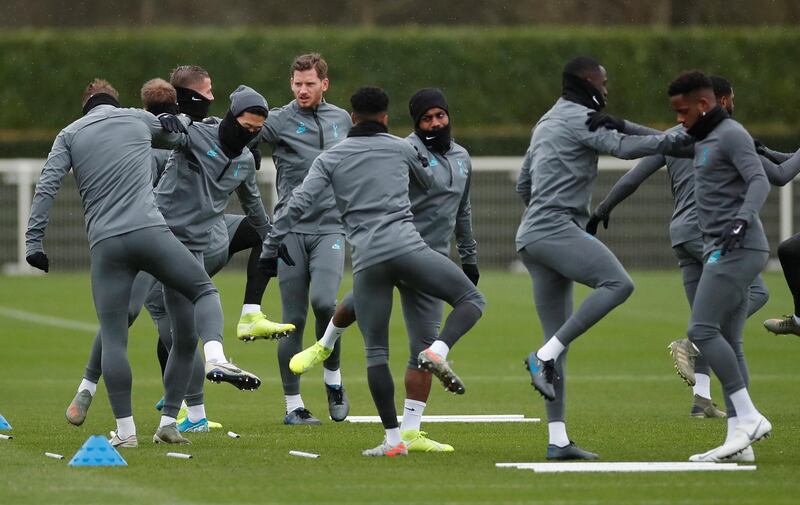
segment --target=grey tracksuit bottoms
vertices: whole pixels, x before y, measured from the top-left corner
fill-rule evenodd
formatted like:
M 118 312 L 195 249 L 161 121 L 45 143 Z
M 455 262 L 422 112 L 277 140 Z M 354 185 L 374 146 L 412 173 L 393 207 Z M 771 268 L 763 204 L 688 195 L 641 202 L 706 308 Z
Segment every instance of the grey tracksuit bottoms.
M 576 226 L 568 230 L 545 237 L 529 244 L 518 252 L 532 279 L 534 302 L 542 326 L 545 342 L 556 335 L 563 345 L 567 346 L 630 296 L 634 288 L 633 282 L 619 261 L 609 249 L 596 238 Z M 567 349 L 559 357 L 555 364 L 558 378 L 554 382 L 556 400 L 545 402 L 549 422 L 565 421 L 566 369 Z M 585 298 L 577 311 L 573 312 L 573 282 L 578 282 L 595 290 Z
M 139 271 L 145 271 L 168 286 L 166 303 L 169 310 L 172 328 L 176 329 L 172 349 L 165 373 L 165 405 L 163 411 L 165 415 L 176 416 L 187 389 L 192 371 L 192 359 L 196 350 L 197 337 L 193 329 L 195 325 L 203 335 L 222 335 L 222 314 L 218 292 L 200 264 L 186 248 L 174 236 L 165 225 L 137 230 L 100 241 L 91 250 L 91 272 L 93 296 L 101 329 L 102 351 L 101 366 L 113 412 L 116 418 L 132 416 L 131 399 L 131 370 L 127 357 L 128 317 L 132 285 Z M 188 303 L 192 325 L 187 325 L 184 318 L 175 318 L 172 309 L 172 303 L 178 303 L 176 309 Z M 178 297 L 185 299 L 185 304 L 178 301 Z M 186 326 L 191 326 L 191 331 L 186 331 Z

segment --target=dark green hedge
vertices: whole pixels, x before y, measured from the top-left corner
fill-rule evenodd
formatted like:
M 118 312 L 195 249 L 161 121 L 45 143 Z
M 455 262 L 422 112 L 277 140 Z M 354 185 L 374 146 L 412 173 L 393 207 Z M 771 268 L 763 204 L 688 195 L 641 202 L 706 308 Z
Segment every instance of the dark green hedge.
M 737 117 L 759 136 L 793 137 L 800 130 L 798 89 L 800 70 L 793 57 L 800 44 L 800 29 L 715 29 L 693 30 L 538 28 L 520 29 L 442 28 L 432 27 L 374 30 L 297 28 L 293 29 L 160 29 L 156 30 L 8 31 L 0 34 L 0 144 L 3 140 L 2 130 L 37 130 L 30 140 L 47 141 L 46 137 L 79 115 L 81 90 L 92 77 L 103 76 L 119 87 L 124 105 L 137 105 L 140 83 L 155 76 L 165 77 L 176 64 L 195 63 L 206 67 L 212 75 L 217 101 L 211 112 L 219 115 L 225 110 L 228 92 L 241 82 L 259 89 L 274 107 L 290 100 L 288 65 L 296 54 L 320 50 L 331 65 L 331 88 L 327 99 L 346 108 L 349 95 L 361 84 L 384 86 L 390 94 L 393 132 L 408 131 L 407 98 L 420 86 L 442 86 L 450 101 L 455 134 L 480 152 L 519 149 L 536 119 L 551 106 L 559 93 L 561 67 L 573 55 L 590 54 L 600 59 L 609 71 L 610 111 L 643 123 L 666 126 L 674 121 L 664 91 L 670 79 L 683 69 L 699 68 L 731 78 L 737 95 Z

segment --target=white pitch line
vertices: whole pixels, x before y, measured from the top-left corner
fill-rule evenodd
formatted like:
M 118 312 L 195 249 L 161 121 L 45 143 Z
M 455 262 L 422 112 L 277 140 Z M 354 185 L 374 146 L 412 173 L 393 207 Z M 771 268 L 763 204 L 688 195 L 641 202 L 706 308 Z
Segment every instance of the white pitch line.
M 0 306 L 0 316 L 52 326 L 63 328 L 95 333 L 99 330 L 99 325 L 72 320 L 38 314 L 8 307 Z
M 527 470 L 532 470 L 537 473 L 598 473 L 621 472 L 625 473 L 640 472 L 681 472 L 704 471 L 754 471 L 757 467 L 753 465 L 744 465 L 740 466 L 735 463 L 656 462 L 578 462 L 574 463 L 496 463 L 497 468 L 513 468 Z
M 536 423 L 541 422 L 541 418 L 525 418 L 523 414 L 497 415 L 485 414 L 487 415 L 439 415 L 423 416 L 422 423 L 453 423 L 457 422 L 462 423 Z M 348 416 L 346 420 L 353 423 L 381 423 L 379 416 Z M 402 416 L 398 416 L 398 422 L 402 420 Z

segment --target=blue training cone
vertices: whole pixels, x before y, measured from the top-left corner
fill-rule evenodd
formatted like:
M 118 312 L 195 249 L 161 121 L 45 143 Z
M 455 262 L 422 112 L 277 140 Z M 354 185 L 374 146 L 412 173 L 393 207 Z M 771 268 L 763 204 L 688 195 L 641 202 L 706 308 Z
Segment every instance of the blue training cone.
M 104 436 L 98 435 L 93 435 L 86 441 L 69 462 L 69 466 L 77 467 L 82 466 L 127 466 L 126 462 L 119 453 L 109 442 Z
M 0 430 L 12 430 L 12 427 L 6 419 L 1 415 L 0 416 Z

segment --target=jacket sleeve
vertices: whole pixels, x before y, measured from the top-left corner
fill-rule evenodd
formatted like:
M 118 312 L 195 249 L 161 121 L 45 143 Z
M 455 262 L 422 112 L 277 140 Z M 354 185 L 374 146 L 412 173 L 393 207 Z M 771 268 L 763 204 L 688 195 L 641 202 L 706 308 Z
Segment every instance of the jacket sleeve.
M 307 209 L 311 207 L 318 195 L 332 183 L 326 167 L 324 156 L 320 155 L 314 161 L 301 185 L 295 188 L 287 202 L 275 217 L 272 228 L 264 242 L 261 257 L 265 258 L 274 257 L 277 253 L 278 246 Z
M 63 177 L 69 172 L 72 166 L 71 156 L 63 130 L 56 138 L 44 166 L 35 188 L 26 235 L 26 256 L 43 251 L 43 242 L 45 230 L 49 221 L 49 213 L 56 195 L 60 188 Z
M 601 128 L 592 133 L 587 129 L 577 130 L 576 134 L 579 142 L 585 146 L 591 148 L 600 153 L 608 154 L 623 159 L 633 159 L 654 154 L 664 154 L 679 157 L 690 157 L 694 154 L 691 148 L 695 140 L 684 132 L 660 133 L 656 135 L 626 135 L 613 130 Z
M 263 204 L 259 189 L 256 182 L 254 165 L 253 170 L 249 171 L 249 175 L 236 189 L 237 195 L 247 219 L 253 226 L 256 230 L 261 238 L 265 238 L 271 227 L 270 221 Z
M 765 146 L 764 145 L 764 149 L 767 154 L 774 159 L 782 163 L 794 156 L 794 154 L 790 153 L 785 153 L 773 150 Z
M 274 145 L 279 141 L 280 133 L 280 125 L 283 114 L 282 109 L 271 109 L 264 123 L 255 140 L 252 144 L 256 146 L 260 143 L 265 142 Z
M 784 186 L 795 178 L 800 172 L 800 150 L 779 165 L 777 165 L 764 156 L 759 156 L 764 171 L 770 183 L 777 186 Z
M 156 116 L 149 112 L 144 110 L 137 110 L 139 118 L 149 128 L 152 140 L 151 145 L 157 149 L 162 149 L 185 148 L 188 144 L 189 140 L 187 134 L 179 133 L 172 133 L 164 130 L 160 122 Z M 192 123 L 191 119 L 185 115 L 177 115 L 185 127 L 189 127 Z
M 626 120 L 624 120 L 625 124 L 624 133 L 630 135 L 637 135 L 641 136 L 646 135 L 657 135 L 665 132 L 645 126 Z
M 473 232 L 470 193 L 472 168 L 470 159 L 469 163 L 467 180 L 457 213 L 455 227 L 456 245 L 462 265 L 467 264 L 477 264 L 477 242 L 474 238 Z
M 645 180 L 665 165 L 666 161 L 662 154 L 648 156 L 639 161 L 636 166 L 627 172 L 617 181 L 603 201 L 596 207 L 596 213 L 600 215 L 609 215 L 615 207 L 634 192 Z
M 735 167 L 748 186 L 741 206 L 735 217 L 750 223 L 755 219 L 766 200 L 770 190 L 770 185 L 754 146 L 752 138 L 742 129 L 729 131 L 725 138 L 720 139 L 720 145 L 725 146 L 727 156 L 729 160 Z
M 532 159 L 532 153 L 530 147 L 526 152 L 516 184 L 516 191 L 526 207 L 529 205 L 531 195 L 532 185 L 531 167 Z

